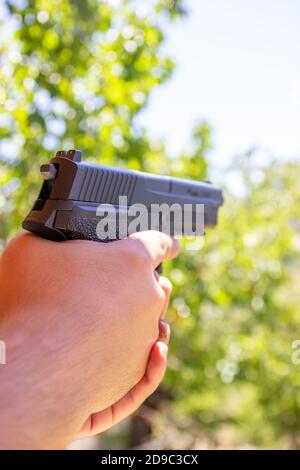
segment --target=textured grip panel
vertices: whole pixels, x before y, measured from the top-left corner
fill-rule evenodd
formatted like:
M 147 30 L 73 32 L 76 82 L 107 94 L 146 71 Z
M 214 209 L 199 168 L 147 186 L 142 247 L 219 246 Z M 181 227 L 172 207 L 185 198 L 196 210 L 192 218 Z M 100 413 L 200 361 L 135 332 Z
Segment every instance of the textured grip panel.
M 97 232 L 96 232 L 98 221 L 99 223 L 99 218 L 79 218 L 73 217 L 68 220 L 67 226 L 67 230 L 72 233 L 71 238 L 74 239 L 82 239 L 100 242 L 106 242 L 115 241 L 111 239 L 100 240 L 97 236 Z
M 111 239 L 101 240 L 97 237 L 96 229 L 99 219 L 95 218 L 72 218 L 68 220 L 67 228 L 72 232 L 71 239 L 82 239 L 100 242 L 106 242 L 104 243 L 115 241 Z M 157 274 L 161 274 L 163 270 L 162 267 L 162 262 L 156 269 Z

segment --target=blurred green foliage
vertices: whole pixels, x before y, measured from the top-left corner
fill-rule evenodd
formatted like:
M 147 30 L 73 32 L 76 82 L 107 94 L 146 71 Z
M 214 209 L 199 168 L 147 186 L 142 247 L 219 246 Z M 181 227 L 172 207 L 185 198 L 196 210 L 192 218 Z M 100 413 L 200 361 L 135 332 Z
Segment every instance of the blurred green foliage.
M 300 188 L 299 184 L 300 166 L 295 163 L 281 164 L 273 162 L 267 167 L 257 168 L 250 157 L 235 162 L 235 171 L 239 170 L 246 193 L 243 198 L 234 197 L 228 192 L 217 230 L 209 231 L 202 249 L 197 256 L 192 252 L 185 251 L 170 273 L 171 278 L 176 285 L 172 311 L 174 321 L 172 351 L 168 381 L 176 397 L 175 408 L 179 414 L 190 415 L 205 427 L 218 433 L 223 430 L 237 436 L 239 440 L 256 445 L 299 446 L 300 400 L 300 380 L 299 367 L 291 362 L 292 342 L 300 337 L 299 320 L 299 285 L 300 239 L 299 208 Z
M 185 247 L 179 259 L 167 265 L 166 270 L 174 285 L 174 295 L 169 317 L 173 332 L 169 369 L 165 382 L 173 396 L 172 407 L 165 412 L 218 435 L 223 431 L 232 434 L 236 443 L 247 442 L 259 446 L 298 446 L 300 409 L 300 366 L 291 363 L 292 341 L 300 339 L 299 322 L 299 291 L 298 285 L 300 241 L 300 165 L 294 163 L 261 165 L 256 162 L 252 153 L 234 162 L 234 171 L 238 173 L 244 189 L 243 194 L 236 196 L 227 188 L 226 204 L 222 211 L 218 228 L 208 232 L 203 245 L 192 252 L 189 240 L 182 243 Z M 117 1 L 85 0 L 5 0 L 0 27 L 0 238 L 2 245 L 20 228 L 20 222 L 31 206 L 40 184 L 39 165 L 49 160 L 49 155 L 57 149 L 75 147 L 82 149 L 85 158 L 103 163 L 198 179 L 204 179 L 209 171 L 208 157 L 211 146 L 211 129 L 204 121 L 193 131 L 191 151 L 170 159 L 162 142 L 150 141 L 146 131 L 137 125 L 135 117 L 147 104 L 148 97 L 154 88 L 170 77 L 174 63 L 160 51 L 164 40 L 164 25 L 185 14 L 183 2 L 175 0 Z M 176 96 L 170 106 L 176 107 Z

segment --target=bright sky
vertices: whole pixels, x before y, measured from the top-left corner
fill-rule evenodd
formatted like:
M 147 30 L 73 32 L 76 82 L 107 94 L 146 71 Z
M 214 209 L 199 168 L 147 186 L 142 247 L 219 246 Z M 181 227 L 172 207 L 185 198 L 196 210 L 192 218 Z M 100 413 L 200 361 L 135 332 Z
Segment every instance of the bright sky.
M 140 120 L 154 137 L 164 137 L 171 152 L 176 153 L 187 144 L 193 125 L 201 118 L 207 119 L 213 127 L 215 149 L 212 154 L 213 161 L 222 166 L 228 163 L 234 155 L 257 145 L 267 152 L 278 158 L 300 158 L 300 0 L 189 0 L 190 15 L 184 20 L 179 21 L 166 32 L 168 37 L 166 49 L 177 63 L 177 68 L 171 80 L 155 91 L 148 108 L 142 115 Z

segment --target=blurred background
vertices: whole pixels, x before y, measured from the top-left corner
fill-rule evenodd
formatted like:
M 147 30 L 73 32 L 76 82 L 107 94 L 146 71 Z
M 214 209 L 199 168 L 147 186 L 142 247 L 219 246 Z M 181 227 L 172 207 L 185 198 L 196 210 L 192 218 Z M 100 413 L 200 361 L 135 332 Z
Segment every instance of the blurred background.
M 161 387 L 134 416 L 100 436 L 73 445 L 82 448 L 208 449 L 213 448 L 300 448 L 300 365 L 293 358 L 293 342 L 300 339 L 299 316 L 300 235 L 300 61 L 300 3 L 296 0 L 243 0 L 143 0 L 1 0 L 0 5 L 0 250 L 20 227 L 20 223 L 31 207 L 40 185 L 39 168 L 57 149 L 75 147 L 82 150 L 85 159 L 106 164 L 201 180 L 209 178 L 223 187 L 226 199 L 217 228 L 209 231 L 197 253 L 183 249 L 179 259 L 165 265 L 165 271 L 175 286 L 168 318 L 173 332 L 168 372 Z

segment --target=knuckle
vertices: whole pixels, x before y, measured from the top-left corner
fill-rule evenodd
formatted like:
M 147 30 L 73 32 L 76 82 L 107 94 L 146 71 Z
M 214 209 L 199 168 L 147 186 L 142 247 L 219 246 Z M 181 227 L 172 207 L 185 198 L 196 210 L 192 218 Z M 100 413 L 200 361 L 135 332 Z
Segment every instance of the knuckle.
M 146 266 L 148 267 L 151 263 L 151 255 L 145 247 L 139 240 L 127 238 L 126 241 L 122 242 L 122 252 L 124 258 L 126 262 L 132 266 Z
M 154 285 L 153 292 L 153 304 L 157 309 L 161 309 L 163 307 L 166 300 L 166 295 L 164 291 L 155 283 Z
M 168 241 L 168 236 L 166 234 L 159 232 L 158 234 L 158 238 L 159 246 L 161 253 L 165 254 L 167 252 L 168 246 L 167 239 Z

